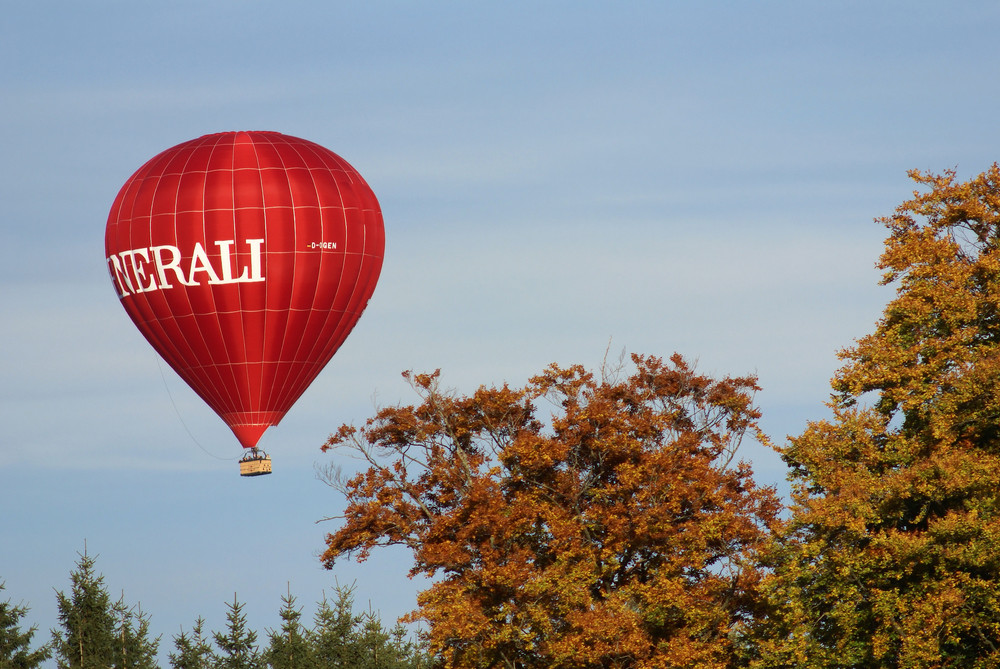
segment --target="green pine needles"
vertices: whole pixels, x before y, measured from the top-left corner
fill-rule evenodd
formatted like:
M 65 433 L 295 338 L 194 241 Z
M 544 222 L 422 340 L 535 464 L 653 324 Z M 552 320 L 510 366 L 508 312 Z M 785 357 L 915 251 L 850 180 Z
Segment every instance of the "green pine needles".
M 244 605 L 235 593 L 231 602 L 226 603 L 226 625 L 222 631 L 208 631 L 204 617 L 199 616 L 190 630 L 181 629 L 172 639 L 174 648 L 167 655 L 170 669 L 422 669 L 432 665 L 423 644 L 412 641 L 404 627 L 385 628 L 375 611 L 354 612 L 354 588 L 337 585 L 330 600 L 323 592 L 310 626 L 303 618 L 303 611 L 289 589 L 281 599 L 281 627 L 261 635 L 249 626 Z M 84 550 L 71 573 L 69 590 L 56 592 L 59 624 L 48 643 L 36 643 L 37 626 L 24 627 L 29 607 L 9 601 L 0 602 L 0 669 L 35 669 L 52 665 L 45 662 L 53 658 L 58 669 L 160 669 L 159 656 L 161 638 L 150 633 L 150 616 L 139 604 L 129 605 L 123 596 L 114 600 L 96 565 L 96 558 Z
M 33 637 L 37 629 L 36 625 L 25 629 L 21 629 L 21 622 L 28 612 L 28 607 L 21 605 L 14 605 L 10 600 L 0 603 L 0 669 L 33 669 L 40 666 L 43 662 L 51 656 L 51 647 L 47 644 L 33 649 Z M 0 591 L 4 590 L 5 584 L 0 581 Z

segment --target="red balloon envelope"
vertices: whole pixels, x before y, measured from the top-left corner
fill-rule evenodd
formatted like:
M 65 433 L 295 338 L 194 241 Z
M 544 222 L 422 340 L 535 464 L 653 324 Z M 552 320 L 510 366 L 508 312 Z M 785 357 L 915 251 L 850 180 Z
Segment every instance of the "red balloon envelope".
M 359 173 L 338 155 L 314 143 L 275 132 L 229 132 L 209 135 L 177 145 L 152 158 L 123 185 L 111 209 L 106 230 L 106 257 L 112 280 L 124 307 L 140 331 L 177 373 L 222 417 L 245 448 L 255 447 L 266 427 L 277 424 L 340 347 L 356 323 L 374 291 L 384 254 L 384 228 L 377 199 Z

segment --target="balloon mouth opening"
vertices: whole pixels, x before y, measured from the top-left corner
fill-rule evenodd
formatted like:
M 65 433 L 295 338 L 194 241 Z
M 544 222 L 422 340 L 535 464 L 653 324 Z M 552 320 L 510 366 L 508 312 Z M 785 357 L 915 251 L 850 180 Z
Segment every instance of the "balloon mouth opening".
M 225 420 L 244 449 L 250 449 L 255 448 L 262 435 L 273 423 L 256 423 L 234 422 L 227 417 L 222 418 Z

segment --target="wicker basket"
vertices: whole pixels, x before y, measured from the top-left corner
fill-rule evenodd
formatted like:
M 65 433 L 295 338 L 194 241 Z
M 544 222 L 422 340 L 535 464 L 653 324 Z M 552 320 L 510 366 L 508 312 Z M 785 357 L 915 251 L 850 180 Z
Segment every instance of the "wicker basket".
M 260 458 L 240 461 L 240 476 L 258 476 L 272 473 L 271 461 L 269 457 Z

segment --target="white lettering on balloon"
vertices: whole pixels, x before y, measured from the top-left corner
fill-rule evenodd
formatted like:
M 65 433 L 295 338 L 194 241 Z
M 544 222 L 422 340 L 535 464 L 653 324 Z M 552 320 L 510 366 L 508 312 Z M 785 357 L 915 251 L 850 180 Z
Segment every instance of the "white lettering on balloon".
M 235 240 L 224 240 L 214 242 L 218 249 L 218 265 L 213 265 L 210 257 L 200 242 L 195 243 L 189 256 L 185 257 L 177 246 L 162 245 L 126 250 L 107 257 L 108 268 L 113 282 L 120 298 L 135 294 L 172 288 L 177 284 L 188 286 L 203 285 L 221 285 L 264 281 L 262 270 L 262 250 L 264 239 L 249 239 L 245 241 L 249 251 L 249 264 L 234 268 L 234 252 Z

